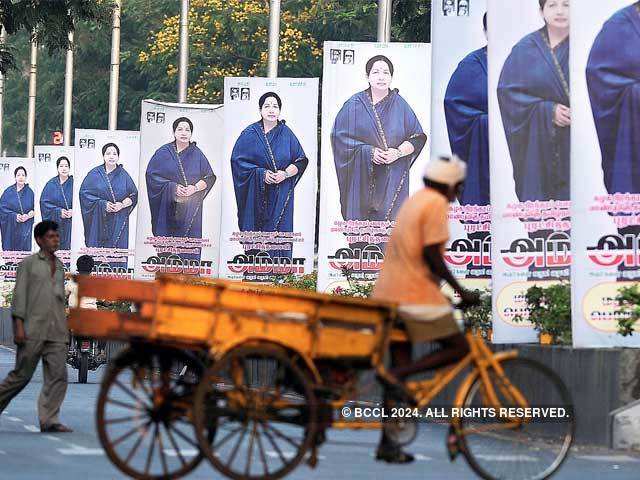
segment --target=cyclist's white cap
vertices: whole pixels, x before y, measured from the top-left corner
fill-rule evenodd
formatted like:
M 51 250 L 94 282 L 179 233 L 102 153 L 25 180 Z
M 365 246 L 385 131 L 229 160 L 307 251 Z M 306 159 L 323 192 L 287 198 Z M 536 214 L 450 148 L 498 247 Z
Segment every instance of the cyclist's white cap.
M 428 180 L 453 187 L 466 179 L 466 164 L 456 155 L 451 156 L 441 156 L 428 162 L 424 171 L 424 178 Z

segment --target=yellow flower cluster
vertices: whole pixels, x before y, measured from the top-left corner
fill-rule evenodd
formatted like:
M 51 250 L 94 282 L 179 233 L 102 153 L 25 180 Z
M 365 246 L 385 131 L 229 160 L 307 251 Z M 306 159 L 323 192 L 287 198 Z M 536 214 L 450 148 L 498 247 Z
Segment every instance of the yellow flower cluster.
M 158 31 L 155 35 L 155 42 L 149 45 L 150 56 L 156 56 L 176 51 L 179 40 L 179 17 L 177 16 L 165 18 L 163 22 L 164 28 Z
M 201 82 L 199 81 L 192 85 L 193 86 L 188 87 L 187 92 L 188 100 L 192 102 L 201 103 L 207 101 L 209 94 L 206 83 Z
M 209 101 L 220 95 L 210 83 L 214 78 L 219 84 L 219 79 L 225 76 L 254 75 L 266 64 L 268 55 L 266 50 L 268 35 L 266 25 L 269 9 L 268 0 L 191 0 L 189 16 L 190 41 L 193 54 L 206 54 L 208 50 L 228 52 L 232 56 L 258 57 L 253 63 L 241 62 L 238 65 L 208 68 L 190 89 L 189 98 Z M 315 0 L 310 6 L 296 12 L 286 10 L 282 12 L 282 27 L 279 58 L 282 63 L 296 63 L 309 54 L 316 59 L 322 56 L 322 47 L 312 34 L 305 32 L 307 26 L 327 10 L 335 7 L 336 0 Z M 166 61 L 177 52 L 179 40 L 179 15 L 164 18 L 162 28 L 154 33 L 146 51 L 138 52 L 138 62 L 147 64 L 157 58 L 157 61 Z M 167 69 L 167 75 L 172 76 L 176 74 L 175 68 L 171 64 Z M 199 65 L 201 72 L 204 65 Z

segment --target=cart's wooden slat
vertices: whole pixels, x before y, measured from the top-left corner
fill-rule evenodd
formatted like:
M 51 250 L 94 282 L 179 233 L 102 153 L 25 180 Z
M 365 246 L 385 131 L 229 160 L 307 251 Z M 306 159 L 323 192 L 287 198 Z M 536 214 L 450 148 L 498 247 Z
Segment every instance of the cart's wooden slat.
M 354 330 L 347 332 L 342 328 L 323 327 L 319 329 L 319 333 L 316 347 L 315 356 L 321 358 L 335 358 L 348 356 L 353 357 L 369 357 L 373 352 L 377 344 L 377 336 L 374 331 L 366 329 Z
M 208 339 L 214 351 L 225 351 L 232 345 L 254 340 L 283 344 L 294 350 L 308 354 L 311 350 L 313 340 L 307 323 L 292 321 L 265 321 L 265 317 L 252 313 L 238 313 L 230 311 L 221 311 L 213 325 Z
M 171 283 L 180 285 L 182 287 L 194 285 L 204 285 L 210 288 L 215 287 L 223 290 L 243 292 L 260 292 L 266 295 L 271 294 L 280 297 L 289 298 L 297 300 L 307 300 L 319 303 L 327 303 L 351 305 L 357 308 L 390 310 L 396 306 L 392 303 L 376 300 L 334 295 L 281 287 L 246 283 L 235 281 L 217 279 L 184 277 L 185 276 L 167 275 L 158 275 L 158 282 L 161 284 Z
M 163 303 L 157 306 L 155 314 L 154 334 L 158 337 L 167 337 L 173 339 L 182 339 L 189 341 L 203 342 L 207 340 L 212 329 L 216 316 L 216 311 L 209 309 L 205 309 L 172 305 Z
M 151 282 L 128 280 L 117 280 L 91 276 L 77 276 L 78 288 L 78 297 L 91 297 L 107 301 L 155 302 L 157 293 L 157 285 Z
M 104 310 L 70 309 L 69 328 L 78 336 L 86 336 L 94 338 L 123 339 L 127 339 L 130 337 L 150 337 L 152 323 L 150 319 L 135 314 L 115 312 Z

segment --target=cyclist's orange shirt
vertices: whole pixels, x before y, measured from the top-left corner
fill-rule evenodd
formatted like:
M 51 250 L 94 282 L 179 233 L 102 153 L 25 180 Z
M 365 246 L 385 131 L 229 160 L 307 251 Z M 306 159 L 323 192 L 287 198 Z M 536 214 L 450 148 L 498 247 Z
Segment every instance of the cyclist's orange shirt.
M 376 299 L 405 304 L 448 305 L 448 301 L 442 293 L 437 280 L 433 278 L 430 271 L 423 258 L 423 247 L 440 244 L 444 247 L 449 238 L 448 217 L 449 204 L 445 196 L 430 188 L 424 188 L 413 195 L 403 204 L 398 213 L 395 226 L 390 240 L 386 248 L 384 264 L 374 289 L 372 297 Z

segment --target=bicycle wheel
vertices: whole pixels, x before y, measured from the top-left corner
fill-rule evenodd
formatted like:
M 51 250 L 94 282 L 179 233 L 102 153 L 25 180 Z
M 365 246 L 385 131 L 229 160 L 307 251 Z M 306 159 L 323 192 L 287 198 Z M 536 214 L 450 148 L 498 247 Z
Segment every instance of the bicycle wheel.
M 492 368 L 488 373 L 499 400 L 498 406 L 488 404 L 484 383 L 479 376 L 473 383 L 463 402 L 463 407 L 498 407 L 496 418 L 462 417 L 457 432 L 462 452 L 473 470 L 485 480 L 540 480 L 548 478 L 559 468 L 568 455 L 573 440 L 575 427 L 571 396 L 561 379 L 549 368 L 533 360 L 524 358 L 514 358 L 501 361 L 500 365 L 504 370 L 506 378 L 523 395 L 529 407 L 551 407 L 564 408 L 567 413 L 566 418 L 518 419 L 513 412 L 508 416 L 501 416 L 499 408 L 522 407 L 507 392 L 504 381 Z
M 196 432 L 201 449 L 216 469 L 225 476 L 238 480 L 271 480 L 283 477 L 299 464 L 314 441 L 317 424 L 317 405 L 311 383 L 303 372 L 281 351 L 268 346 L 253 346 L 234 349 L 206 371 L 195 395 L 194 410 Z M 210 430 L 216 431 L 213 441 L 209 442 L 205 435 Z M 261 366 L 257 372 L 256 365 Z
M 133 478 L 149 480 L 157 479 L 178 478 L 191 472 L 203 459 L 193 432 L 191 407 L 194 392 L 202 374 L 203 368 L 199 361 L 183 351 L 171 348 L 139 347 L 123 351 L 116 359 L 103 380 L 98 400 L 97 413 L 97 428 L 99 439 L 109 459 L 123 472 Z

